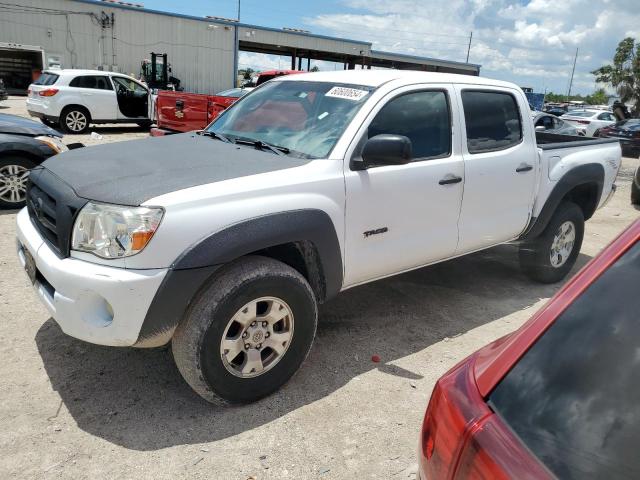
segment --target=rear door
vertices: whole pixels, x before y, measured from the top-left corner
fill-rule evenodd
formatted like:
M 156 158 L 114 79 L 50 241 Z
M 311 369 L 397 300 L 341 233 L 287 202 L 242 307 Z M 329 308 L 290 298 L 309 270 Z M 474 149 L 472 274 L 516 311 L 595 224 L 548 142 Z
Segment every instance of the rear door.
M 465 178 L 463 201 L 459 224 L 460 236 L 457 253 L 465 253 L 498 244 L 515 238 L 524 230 L 528 222 L 532 208 L 539 162 L 533 129 L 528 110 L 519 107 L 518 91 L 482 86 L 456 86 L 458 97 L 462 107 L 460 114 L 464 129 L 463 149 Z M 528 105 L 522 101 L 520 105 Z
M 379 134 L 395 134 L 407 136 L 412 142 L 413 161 L 405 165 L 382 166 L 361 170 L 351 170 L 349 161 L 345 161 L 345 177 L 347 197 L 346 212 L 346 244 L 345 285 L 352 285 L 417 267 L 450 257 L 454 254 L 458 240 L 458 223 L 464 178 L 464 167 L 457 133 L 459 125 L 452 113 L 455 109 L 454 91 L 450 85 L 430 85 L 422 87 L 414 86 L 402 88 L 393 92 L 374 109 L 358 135 L 360 146 L 368 139 Z
M 82 104 L 89 109 L 92 119 L 97 120 L 115 120 L 117 117 L 117 106 L 116 95 L 110 80 L 107 75 L 81 75 L 72 79 L 69 84 L 70 90 L 80 97 Z

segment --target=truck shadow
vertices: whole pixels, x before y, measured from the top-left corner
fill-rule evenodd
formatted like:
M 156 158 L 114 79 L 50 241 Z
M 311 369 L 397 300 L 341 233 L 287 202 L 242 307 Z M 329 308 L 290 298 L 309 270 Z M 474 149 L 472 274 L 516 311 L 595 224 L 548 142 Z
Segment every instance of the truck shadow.
M 169 347 L 148 350 L 128 348 L 124 349 L 95 346 L 66 336 L 51 318 L 37 332 L 35 339 L 52 385 L 81 429 L 115 444 L 139 451 L 155 450 L 176 445 L 210 442 L 236 435 L 268 423 L 288 413 L 325 397 L 345 385 L 356 376 L 376 368 L 387 374 L 418 380 L 420 375 L 393 365 L 393 361 L 424 349 L 446 337 L 454 336 L 532 305 L 542 298 L 551 296 L 561 285 L 540 285 L 532 282 L 519 273 L 516 254 L 511 247 L 504 246 L 352 289 L 322 307 L 317 337 L 311 353 L 300 371 L 284 388 L 262 401 L 246 406 L 223 408 L 211 405 L 200 399 L 185 383 L 174 365 Z M 590 258 L 581 254 L 575 272 Z M 371 362 L 372 353 L 379 355 L 383 362 L 376 364 Z

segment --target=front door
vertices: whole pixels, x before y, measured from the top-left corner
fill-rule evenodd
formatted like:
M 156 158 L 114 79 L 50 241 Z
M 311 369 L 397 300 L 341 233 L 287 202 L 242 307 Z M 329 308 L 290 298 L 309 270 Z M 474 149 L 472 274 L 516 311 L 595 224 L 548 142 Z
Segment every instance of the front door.
M 345 287 L 414 268 L 446 258 L 454 254 L 458 240 L 458 222 L 464 182 L 464 166 L 459 144 L 454 141 L 460 135 L 451 135 L 457 128 L 457 122 L 451 115 L 452 88 L 446 85 L 434 86 L 420 87 L 413 86 L 399 89 L 389 95 L 370 115 L 371 122 L 361 130 L 359 146 L 367 139 L 379 134 L 397 134 L 407 136 L 412 141 L 413 161 L 407 165 L 377 167 L 362 171 L 352 171 L 349 162 L 345 160 L 346 202 L 346 236 Z
M 533 130 L 533 123 L 529 118 L 528 106 L 522 102 L 523 112 L 519 108 L 515 91 L 475 87 L 457 87 L 463 111 L 462 116 L 465 124 L 464 161 L 465 176 L 464 197 L 460 219 L 460 234 L 458 254 L 469 252 L 514 239 L 526 228 L 532 208 L 539 163 Z
M 149 98 L 149 92 L 147 88 L 132 79 L 124 77 L 114 76 L 112 78 L 116 92 L 119 114 L 118 119 L 144 119 L 148 118 L 149 112 L 148 106 Z

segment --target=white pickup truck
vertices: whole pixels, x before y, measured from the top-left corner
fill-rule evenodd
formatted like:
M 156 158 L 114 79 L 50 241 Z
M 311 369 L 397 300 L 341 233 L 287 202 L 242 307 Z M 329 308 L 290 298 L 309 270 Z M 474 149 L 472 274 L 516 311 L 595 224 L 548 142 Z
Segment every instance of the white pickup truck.
M 101 345 L 149 347 L 171 343 L 177 367 L 194 390 L 210 402 L 239 403 L 256 400 L 277 389 L 297 371 L 309 352 L 316 330 L 318 304 L 349 288 L 507 242 L 519 242 L 523 271 L 542 282 L 560 281 L 572 268 L 582 244 L 584 224 L 613 192 L 622 154 L 617 140 L 576 138 L 535 132 L 525 95 L 516 85 L 476 77 L 402 71 L 345 71 L 285 76 L 263 84 L 231 107 L 203 132 L 111 144 L 67 152 L 49 159 L 31 173 L 27 207 L 18 214 L 18 255 L 40 297 L 65 333 Z

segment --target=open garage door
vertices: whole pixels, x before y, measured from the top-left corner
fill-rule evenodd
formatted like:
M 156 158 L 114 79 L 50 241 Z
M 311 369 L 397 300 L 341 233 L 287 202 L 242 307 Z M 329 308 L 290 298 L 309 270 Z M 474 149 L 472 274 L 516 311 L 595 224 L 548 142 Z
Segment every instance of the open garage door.
M 39 75 L 43 68 L 44 60 L 44 52 L 40 47 L 15 44 L 0 43 L 0 78 L 3 79 L 5 87 L 9 94 L 18 95 L 23 95 L 27 93 L 28 87 L 32 82 Z

